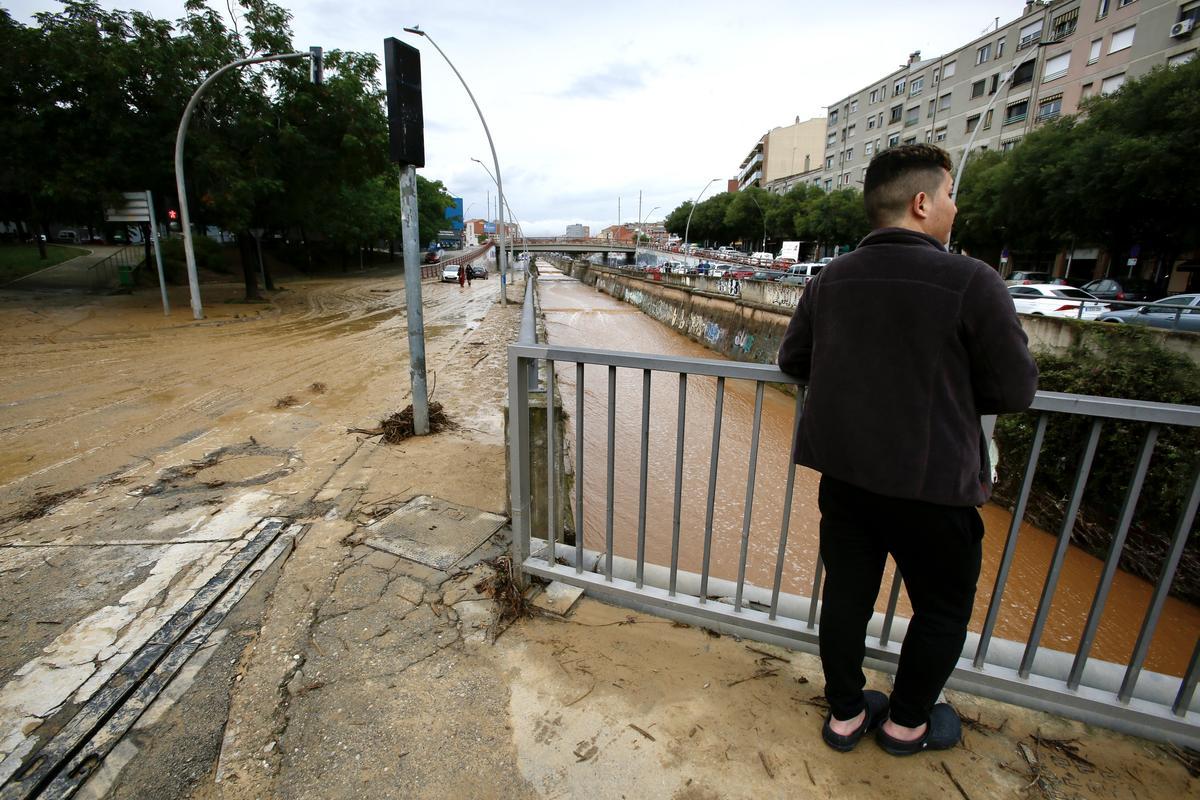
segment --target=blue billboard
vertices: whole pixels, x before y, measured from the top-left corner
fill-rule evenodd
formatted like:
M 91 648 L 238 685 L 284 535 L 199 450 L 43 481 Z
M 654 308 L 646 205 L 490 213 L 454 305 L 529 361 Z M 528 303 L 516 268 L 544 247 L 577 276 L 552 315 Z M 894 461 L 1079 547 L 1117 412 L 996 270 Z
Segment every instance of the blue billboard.
M 450 221 L 450 227 L 456 231 L 462 231 L 464 227 L 464 223 L 463 198 L 452 198 L 453 204 L 445 210 L 444 215 L 445 219 Z

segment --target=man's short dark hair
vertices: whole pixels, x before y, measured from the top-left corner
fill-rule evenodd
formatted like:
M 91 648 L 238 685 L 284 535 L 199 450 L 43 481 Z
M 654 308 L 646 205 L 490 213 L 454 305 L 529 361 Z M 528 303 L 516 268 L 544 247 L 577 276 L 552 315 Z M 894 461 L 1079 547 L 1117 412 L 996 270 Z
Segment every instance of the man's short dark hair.
M 944 179 L 944 172 L 952 171 L 952 162 L 948 153 L 937 146 L 926 144 L 913 144 L 889 148 L 876 155 L 868 166 L 864 182 L 864 202 L 869 221 L 873 228 L 883 227 L 900 220 L 912 198 L 920 192 L 934 194 Z

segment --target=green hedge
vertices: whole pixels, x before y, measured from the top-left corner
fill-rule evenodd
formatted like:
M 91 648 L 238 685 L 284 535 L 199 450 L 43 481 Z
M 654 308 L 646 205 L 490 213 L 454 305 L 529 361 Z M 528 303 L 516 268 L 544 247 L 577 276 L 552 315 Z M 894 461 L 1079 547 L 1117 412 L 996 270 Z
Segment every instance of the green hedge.
M 1126 325 L 1088 325 L 1078 344 L 1063 354 L 1035 353 L 1040 371 L 1039 390 L 1200 406 L 1200 369 L 1190 359 L 1162 348 L 1148 330 Z M 1121 561 L 1121 568 L 1156 582 L 1194 476 L 1200 447 L 1200 429 L 1161 428 Z M 1150 425 L 1105 420 L 1078 519 L 1071 534 L 1075 542 L 1099 558 L 1106 557 L 1137 459 Z M 1051 414 L 1037 468 L 1026 520 L 1056 534 L 1060 529 L 1092 422 L 1089 418 L 1063 414 Z M 1024 475 L 1037 416 L 1034 412 L 1000 417 L 995 435 L 1002 455 L 995 495 L 999 502 L 1013 505 Z M 1171 592 L 1193 602 L 1200 602 L 1200 537 L 1194 524 Z

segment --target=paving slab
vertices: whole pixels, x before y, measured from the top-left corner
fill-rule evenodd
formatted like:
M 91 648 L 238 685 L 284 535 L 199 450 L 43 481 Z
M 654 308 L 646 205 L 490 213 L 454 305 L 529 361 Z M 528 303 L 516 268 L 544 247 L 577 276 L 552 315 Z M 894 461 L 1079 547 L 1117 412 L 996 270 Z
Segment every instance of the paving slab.
M 369 546 L 446 572 L 472 553 L 507 522 L 503 516 L 425 495 L 418 495 L 391 514 L 368 527 L 364 543 Z
M 566 616 L 583 595 L 583 588 L 574 586 L 557 581 L 553 581 L 540 593 L 533 600 L 531 605 L 545 612 L 559 616 Z

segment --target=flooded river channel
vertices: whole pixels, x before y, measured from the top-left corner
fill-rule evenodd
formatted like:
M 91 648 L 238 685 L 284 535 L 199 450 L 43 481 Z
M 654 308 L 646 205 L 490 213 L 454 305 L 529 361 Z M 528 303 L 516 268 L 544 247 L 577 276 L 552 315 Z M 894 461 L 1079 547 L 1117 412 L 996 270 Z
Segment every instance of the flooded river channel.
M 545 267 L 539 289 L 548 338 L 554 344 L 707 359 L 720 357 L 630 306 Z M 773 582 L 785 490 L 795 399 L 768 386 L 764 398 L 746 582 L 769 589 Z M 737 579 L 755 392 L 752 382 L 726 381 L 714 521 L 711 572 L 715 577 Z M 670 564 L 675 465 L 678 383 L 676 374 L 655 373 L 652 378 L 648 469 L 646 557 L 649 563 Z M 711 448 L 715 379 L 695 376 L 688 380 L 684 453 L 680 569 L 699 573 L 701 566 Z M 617 369 L 614 526 L 616 554 L 634 557 L 638 525 L 642 371 Z M 591 365 L 585 369 L 584 468 L 582 480 L 584 544 L 590 549 L 604 550 L 607 482 L 607 367 Z M 1024 524 L 1004 594 L 997 636 L 1023 642 L 1031 628 L 1056 536 Z M 1088 612 L 1103 562 L 1072 546 L 1068 553 L 1041 646 L 1073 653 Z M 800 467 L 797 472 L 782 590 L 804 596 L 810 595 L 818 542 L 817 473 Z M 1118 571 L 1091 656 L 1122 663 L 1130 656 L 1151 596 L 1152 585 L 1137 577 Z M 1200 628 L 1200 609 L 1172 598 L 1166 602 L 1147 661 L 1148 669 L 1182 676 Z M 983 565 L 971 628 L 977 632 L 982 626 L 1011 519 L 1006 509 L 990 504 L 981 510 L 986 527 Z M 576 374 L 574 364 L 559 364 L 556 374 L 564 408 L 570 415 L 567 440 L 575 447 Z M 876 607 L 885 610 L 890 573 Z M 911 611 L 902 592 L 898 613 L 908 617 Z

